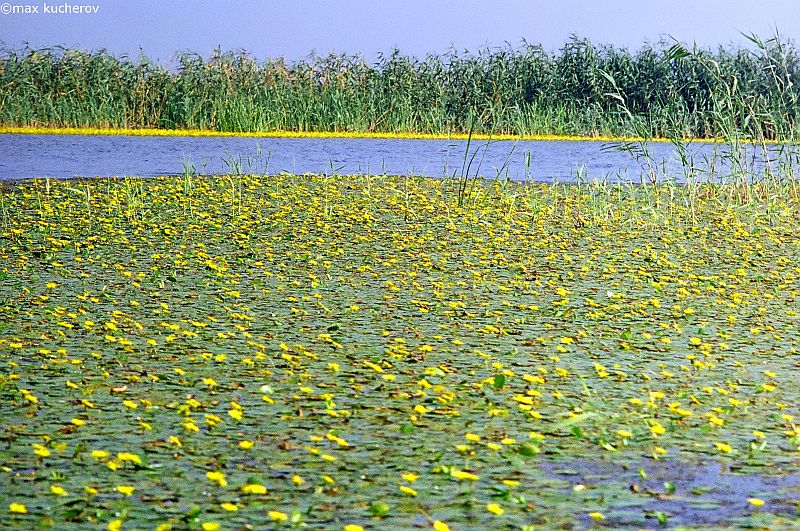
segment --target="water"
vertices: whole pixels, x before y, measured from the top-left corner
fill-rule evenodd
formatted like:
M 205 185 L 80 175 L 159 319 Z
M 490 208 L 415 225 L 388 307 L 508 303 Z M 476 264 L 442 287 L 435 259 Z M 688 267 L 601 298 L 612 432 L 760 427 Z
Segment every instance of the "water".
M 723 462 L 687 463 L 672 459 L 660 461 L 651 460 L 625 466 L 609 462 L 582 460 L 544 463 L 540 466 L 548 476 L 563 480 L 572 485 L 585 485 L 589 492 L 606 491 L 609 495 L 608 526 L 620 528 L 660 527 L 655 520 L 643 515 L 660 511 L 669 516 L 669 526 L 710 526 L 729 527 L 724 524 L 754 513 L 748 501 L 749 497 L 760 497 L 766 501 L 761 511 L 796 519 L 798 510 L 796 499 L 800 481 L 800 476 L 779 466 L 767 470 L 762 474 L 731 471 Z M 612 485 L 629 485 L 634 494 L 610 493 Z M 583 527 L 591 527 L 590 518 L 583 514 Z M 671 483 L 675 490 L 671 494 L 666 489 L 666 483 Z M 568 489 L 569 495 L 576 496 Z
M 35 135 L 0 135 L 0 179 L 10 180 L 38 177 L 54 178 L 175 175 L 184 172 L 184 163 L 193 164 L 200 174 L 211 174 L 238 171 L 263 174 L 296 173 L 420 175 L 438 177 L 468 174 L 464 164 L 467 142 L 446 140 L 262 138 Z M 586 179 L 639 181 L 648 178 L 636 157 L 600 142 L 572 141 L 473 141 L 468 154 L 469 176 L 496 177 L 547 182 Z M 688 149 L 701 173 L 708 175 L 711 170 L 724 178 L 726 148 L 720 144 L 692 143 Z M 673 146 L 667 143 L 651 143 L 649 147 L 659 178 L 669 177 L 680 181 L 685 173 Z M 756 169 L 764 167 L 756 148 L 749 147 L 743 158 Z

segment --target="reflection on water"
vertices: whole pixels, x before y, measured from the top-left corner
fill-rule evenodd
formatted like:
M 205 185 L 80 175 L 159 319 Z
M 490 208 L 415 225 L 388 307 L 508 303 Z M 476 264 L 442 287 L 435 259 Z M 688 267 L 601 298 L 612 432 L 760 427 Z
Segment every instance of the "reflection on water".
M 661 461 L 647 461 L 623 466 L 609 462 L 585 460 L 568 460 L 542 463 L 541 467 L 548 476 L 563 480 L 569 485 L 583 485 L 590 491 L 609 491 L 609 505 L 605 525 L 619 528 L 656 527 L 657 522 L 651 516 L 658 511 L 669 516 L 669 527 L 684 525 L 695 526 L 718 526 L 727 528 L 729 522 L 753 513 L 747 499 L 756 496 L 763 497 L 766 503 L 761 510 L 774 514 L 796 517 L 798 509 L 796 499 L 800 478 L 793 467 L 790 473 L 778 467 L 769 469 L 770 474 L 732 472 L 722 462 L 688 463 L 673 459 Z M 630 491 L 626 494 L 610 492 L 611 485 L 627 485 Z M 589 527 L 592 519 L 582 514 L 585 526 Z
M 464 175 L 550 182 L 586 180 L 634 181 L 669 178 L 680 181 L 692 171 L 700 178 L 727 178 L 733 167 L 742 167 L 761 173 L 765 168 L 777 170 L 778 159 L 796 164 L 797 155 L 779 156 L 780 149 L 787 155 L 786 148 L 770 147 L 767 166 L 762 148 L 749 146 L 733 153 L 739 160 L 732 166 L 730 149 L 722 144 L 696 143 L 688 144 L 683 161 L 670 143 L 651 143 L 647 147 L 652 165 L 615 145 L 583 141 L 473 141 L 467 150 L 467 142 L 446 140 L 257 138 L 22 135 L 0 135 L 0 180 L 48 176 L 53 178 L 170 175 L 184 172 L 184 162 L 193 165 L 200 174 L 238 172 L 276 174 L 284 171 L 293 173 L 410 174 L 438 177 Z

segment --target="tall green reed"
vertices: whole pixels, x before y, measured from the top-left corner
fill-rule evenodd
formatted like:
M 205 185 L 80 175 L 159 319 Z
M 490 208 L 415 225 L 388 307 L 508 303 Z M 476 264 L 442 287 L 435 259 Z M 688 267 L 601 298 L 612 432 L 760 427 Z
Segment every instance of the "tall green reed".
M 747 48 L 696 49 L 682 59 L 673 56 L 674 42 L 649 43 L 636 51 L 593 43 L 574 36 L 555 52 L 526 42 L 517 47 L 487 48 L 474 53 L 452 51 L 420 58 L 407 56 L 395 50 L 368 64 L 361 55 L 313 55 L 290 64 L 281 58 L 261 61 L 246 53 L 217 50 L 207 58 L 191 53 L 178 54 L 169 69 L 144 57 L 115 57 L 103 50 L 92 52 L 55 48 L 0 50 L 0 124 L 9 125 L 193 128 L 243 132 L 277 130 L 316 131 L 454 132 L 543 134 L 636 134 L 646 128 L 647 137 L 664 136 L 670 131 L 680 131 L 683 136 L 702 137 L 715 136 L 727 126 L 720 122 L 721 83 L 735 77 L 738 94 L 746 99 L 751 122 L 736 121 L 743 135 L 763 134 L 764 139 L 794 138 L 797 132 L 800 62 L 796 49 L 776 36 L 765 40 L 752 35 Z M 629 113 L 621 113 L 608 92 L 624 93 Z M 719 66 L 718 72 L 707 67 L 711 62 Z

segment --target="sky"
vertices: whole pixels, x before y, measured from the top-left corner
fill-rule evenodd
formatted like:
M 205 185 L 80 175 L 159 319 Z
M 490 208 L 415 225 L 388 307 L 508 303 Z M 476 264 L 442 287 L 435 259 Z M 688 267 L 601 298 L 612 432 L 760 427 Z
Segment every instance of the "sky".
M 668 38 L 709 47 L 745 44 L 740 32 L 769 37 L 778 29 L 785 40 L 800 37 L 800 2 L 793 0 L 726 0 L 659 1 L 625 0 L 592 1 L 564 0 L 399 0 L 231 0 L 227 1 L 159 0 L 0 0 L 0 45 L 7 48 L 62 46 L 92 50 L 104 48 L 116 55 L 136 56 L 142 51 L 151 58 L 168 65 L 177 51 L 193 51 L 206 56 L 219 45 L 225 50 L 245 50 L 260 59 L 283 57 L 292 62 L 308 56 L 311 52 L 361 54 L 370 61 L 396 47 L 406 54 L 420 56 L 455 49 L 475 51 L 486 46 L 520 45 L 523 39 L 552 51 L 561 47 L 573 33 L 590 41 L 633 49 Z M 97 13 L 51 13 L 46 11 L 70 9 L 85 5 Z M 34 6 L 39 13 L 5 13 L 10 11 L 32 11 Z

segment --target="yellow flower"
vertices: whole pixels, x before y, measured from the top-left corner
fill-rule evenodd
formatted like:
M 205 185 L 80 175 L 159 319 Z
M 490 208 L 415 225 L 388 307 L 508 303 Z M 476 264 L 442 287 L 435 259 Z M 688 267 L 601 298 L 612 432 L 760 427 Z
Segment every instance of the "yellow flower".
M 349 524 L 344 526 L 343 531 L 364 531 L 364 529 L 362 526 L 354 524 Z
M 344 439 L 329 433 L 329 434 L 326 435 L 326 438 L 331 441 L 335 442 L 340 446 L 347 447 L 351 445 Z
M 411 483 L 415 482 L 418 478 L 417 474 L 412 473 L 408 472 L 410 473 L 405 473 L 400 477 L 406 481 L 410 483 Z
M 135 487 L 126 485 L 120 485 L 116 487 L 117 491 L 126 496 L 131 496 L 135 491 Z
M 220 487 L 224 487 L 228 484 L 226 480 L 224 472 L 214 471 L 209 471 L 206 475 L 209 480 L 215 483 Z
M 65 496 L 68 494 L 66 490 L 62 487 L 59 485 L 51 485 L 50 488 L 51 493 L 58 496 Z
M 475 481 L 479 480 L 479 476 L 471 473 L 454 469 L 451 472 L 451 476 L 457 479 Z
M 238 506 L 235 504 L 228 502 L 224 502 L 220 504 L 223 509 L 230 512 L 234 512 L 239 510 Z
M 493 514 L 497 515 L 501 515 L 505 512 L 504 510 L 499 504 L 495 503 L 490 503 L 486 505 L 487 510 Z
M 117 519 L 110 521 L 107 526 L 108 531 L 119 531 L 122 527 L 123 521 L 120 519 Z
M 268 515 L 273 521 L 280 522 L 286 521 L 288 519 L 288 515 L 284 513 L 279 511 L 272 510 L 268 512 Z
M 254 447 L 254 442 L 249 440 L 244 440 L 239 442 L 239 446 L 243 449 L 248 450 Z
M 404 485 L 401 485 L 399 488 L 402 493 L 415 497 L 417 496 L 417 492 L 412 488 Z
M 732 446 L 729 445 L 725 443 L 719 442 L 715 443 L 714 444 L 717 449 L 723 453 L 729 453 L 733 450 Z
M 266 494 L 267 490 L 265 486 L 260 484 L 245 484 L 241 489 L 242 492 L 246 494 Z
M 220 524 L 216 522 L 203 522 L 201 526 L 203 530 L 204 531 L 218 531 L 220 528 Z
M 44 446 L 40 444 L 33 444 L 34 450 L 35 455 L 42 457 L 47 457 L 51 455 L 51 453 L 49 449 Z
M 450 531 L 450 529 L 448 525 L 444 522 L 437 520 L 433 522 L 432 526 L 435 531 Z
M 9 512 L 16 514 L 27 514 L 27 507 L 23 504 L 15 502 L 11 502 L 8 507 Z
M 122 452 L 117 454 L 117 460 L 123 462 L 132 462 L 136 464 L 142 464 L 142 460 L 141 457 L 134 453 L 128 452 Z
M 748 498 L 748 502 L 753 506 L 757 508 L 763 506 L 765 503 L 765 501 L 761 499 L 757 498 Z
M 599 512 L 592 512 L 588 515 L 595 521 L 601 521 L 606 519 L 605 515 Z

